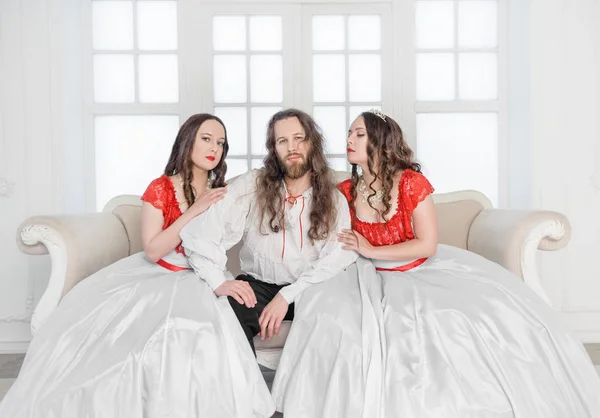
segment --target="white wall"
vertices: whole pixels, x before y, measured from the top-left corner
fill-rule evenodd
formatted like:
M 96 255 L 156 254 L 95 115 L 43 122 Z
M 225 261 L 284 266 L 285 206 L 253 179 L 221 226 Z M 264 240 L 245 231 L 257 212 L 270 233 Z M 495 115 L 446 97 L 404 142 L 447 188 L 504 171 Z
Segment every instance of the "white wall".
M 530 21 L 530 98 L 533 206 L 563 211 L 569 218 L 573 227 L 573 236 L 570 245 L 558 255 L 544 253 L 542 275 L 551 297 L 564 313 L 571 326 L 575 328 L 585 340 L 600 341 L 600 133 L 599 125 L 600 113 L 600 2 L 592 0 L 531 0 Z
M 77 0 L 1 0 L 0 5 L 0 352 L 25 349 L 30 338 L 28 323 L 32 308 L 39 298 L 47 282 L 49 267 L 48 257 L 30 257 L 19 252 L 15 243 L 15 231 L 20 222 L 30 215 L 84 210 L 82 171 L 83 151 L 81 115 L 81 70 L 79 17 L 81 2 Z
M 509 65 L 510 96 L 509 157 L 509 204 L 516 208 L 543 208 L 561 211 L 569 215 L 574 229 L 572 241 L 566 250 L 541 255 L 543 281 L 549 295 L 584 340 L 600 342 L 600 265 L 595 259 L 600 253 L 600 62 L 600 7 L 594 0 L 509 0 L 511 29 L 509 43 L 511 58 Z M 30 215 L 84 211 L 84 161 L 85 147 L 83 130 L 81 32 L 90 28 L 80 28 L 81 0 L 1 0 L 0 9 L 0 351 L 23 351 L 30 337 L 28 319 L 47 282 L 49 265 L 47 257 L 32 257 L 20 253 L 15 244 L 15 231 L 19 223 Z

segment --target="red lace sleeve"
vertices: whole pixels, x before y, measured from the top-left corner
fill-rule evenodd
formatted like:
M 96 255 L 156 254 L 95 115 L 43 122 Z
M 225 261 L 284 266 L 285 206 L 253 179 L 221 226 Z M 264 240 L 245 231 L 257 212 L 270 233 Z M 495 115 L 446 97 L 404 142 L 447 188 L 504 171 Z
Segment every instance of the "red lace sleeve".
M 164 212 L 167 207 L 169 203 L 169 184 L 166 182 L 170 180 L 165 176 L 161 176 L 151 182 L 144 193 L 141 198 L 142 200 L 151 204 L 156 208 Z
M 338 184 L 337 187 L 344 195 L 349 203 L 351 199 L 351 194 L 352 180 L 348 179 Z
M 423 174 L 411 170 L 404 173 L 407 174 L 404 184 L 403 192 L 408 198 L 404 200 L 411 206 L 408 209 L 412 212 L 418 205 L 422 201 L 429 195 L 434 192 L 434 188 Z

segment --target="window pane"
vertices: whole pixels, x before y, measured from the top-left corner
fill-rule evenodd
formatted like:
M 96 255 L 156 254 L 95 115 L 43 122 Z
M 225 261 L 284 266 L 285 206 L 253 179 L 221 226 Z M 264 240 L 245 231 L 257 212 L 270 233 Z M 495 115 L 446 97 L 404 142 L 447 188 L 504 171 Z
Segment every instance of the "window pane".
M 274 51 L 278 51 L 282 49 L 282 20 L 281 16 L 252 16 L 250 19 L 250 50 Z
M 163 173 L 179 128 L 179 116 L 96 116 L 95 121 L 95 160 L 96 182 L 96 206 L 99 211 L 112 198 L 118 195 L 125 194 L 141 195 L 152 180 L 158 177 Z
M 377 102 L 381 101 L 381 56 L 378 54 L 365 54 L 361 55 L 353 54 L 349 56 L 349 100 L 353 102 Z
M 246 56 L 222 55 L 214 56 L 214 101 L 217 103 L 245 103 L 247 95 L 246 72 Z
M 259 169 L 263 167 L 264 167 L 263 160 L 264 159 L 252 159 L 251 162 L 251 168 L 254 169 Z
M 349 49 L 354 50 L 379 50 L 381 47 L 381 17 L 377 15 L 372 16 L 350 16 L 348 19 L 348 35 Z
M 347 158 L 337 158 L 329 157 L 328 159 L 329 165 L 333 170 L 340 171 L 348 172 L 352 171 L 348 168 Z
M 135 95 L 134 88 L 134 60 L 133 55 L 94 55 L 94 95 L 96 103 L 129 103 L 134 102 Z
M 279 103 L 283 101 L 283 86 L 282 59 L 282 55 L 255 55 L 250 57 L 250 87 L 251 101 L 257 103 Z
M 381 111 L 381 106 L 377 105 L 370 105 L 368 106 L 350 106 L 349 109 L 349 124 L 346 129 L 345 131 L 347 131 L 350 125 L 361 113 L 374 109 Z
M 235 177 L 248 171 L 248 163 L 247 159 L 236 159 L 226 158 L 227 167 L 226 180 L 229 180 Z
M 416 6 L 416 44 L 417 48 L 454 48 L 454 2 L 448 1 L 417 1 Z
M 498 201 L 498 129 L 497 114 L 493 113 L 482 114 L 417 114 L 417 158 L 423 165 L 426 174 L 437 192 L 448 192 L 457 190 L 472 189 L 482 192 L 496 205 Z
M 313 16 L 312 21 L 312 42 L 313 50 L 343 50 L 345 47 L 345 41 L 344 16 Z
M 133 9 L 132 2 L 128 1 L 95 1 L 92 3 L 93 25 L 93 48 L 107 50 L 124 50 L 133 49 Z
M 345 92 L 346 88 L 345 83 L 345 64 L 343 55 L 313 55 L 313 100 L 316 102 L 344 102 L 346 97 Z
M 246 49 L 246 18 L 243 16 L 215 16 L 213 19 L 213 47 L 215 51 L 242 51 Z
M 274 114 L 283 109 L 280 107 L 253 107 L 251 110 L 251 151 L 253 155 L 266 155 L 267 152 L 265 144 L 266 140 L 267 126 L 270 119 Z
M 344 106 L 315 106 L 313 110 L 313 115 L 318 125 L 322 128 L 325 139 L 325 154 L 345 154 L 347 149 L 346 144 L 346 133 L 348 129 L 346 125 L 346 110 Z
M 247 110 L 243 107 L 215 107 L 214 109 L 215 115 L 221 118 L 226 127 L 229 146 L 229 150 L 228 155 L 247 155 L 247 139 L 248 135 L 247 124 Z
M 497 57 L 495 53 L 484 53 L 480 54 L 472 53 L 459 54 L 459 98 L 466 100 L 493 100 L 497 98 Z
M 139 55 L 139 100 L 143 103 L 174 103 L 178 102 L 178 64 L 176 55 Z
M 417 54 L 417 64 L 416 77 L 417 81 L 416 92 L 417 100 L 441 100 L 455 100 L 455 74 L 454 55 L 445 53 L 437 54 L 423 54 Z
M 463 1 L 459 2 L 458 15 L 458 33 L 459 47 L 482 48 L 492 48 L 497 46 L 497 1 Z
M 173 50 L 177 49 L 177 3 L 174 1 L 138 1 L 137 4 L 138 21 L 137 19 L 138 39 L 138 47 L 142 50 Z

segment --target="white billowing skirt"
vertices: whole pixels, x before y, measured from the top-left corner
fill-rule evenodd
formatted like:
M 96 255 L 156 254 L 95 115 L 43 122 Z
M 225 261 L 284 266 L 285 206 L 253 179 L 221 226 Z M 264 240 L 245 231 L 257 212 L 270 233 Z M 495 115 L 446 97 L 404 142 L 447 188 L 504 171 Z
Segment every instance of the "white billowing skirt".
M 119 261 L 84 280 L 72 289 L 33 339 L 18 378 L 0 405 L 0 418 L 244 418 L 270 417 L 276 409 L 247 340 L 226 298 L 217 298 L 208 285 L 190 270 L 173 272 L 149 261 L 142 252 Z M 183 256 L 172 252 L 165 260 L 178 266 L 189 267 Z
M 296 315 L 274 382 L 273 393 L 278 409 L 284 412 L 286 418 L 377 418 L 600 418 L 600 380 L 583 346 L 574 334 L 564 325 L 559 313 L 549 307 L 518 278 L 500 266 L 474 253 L 440 244 L 436 255 L 420 266 L 405 272 L 377 272 L 370 261 L 360 258 L 353 267 L 327 282 L 314 286 L 302 296 L 296 308 Z

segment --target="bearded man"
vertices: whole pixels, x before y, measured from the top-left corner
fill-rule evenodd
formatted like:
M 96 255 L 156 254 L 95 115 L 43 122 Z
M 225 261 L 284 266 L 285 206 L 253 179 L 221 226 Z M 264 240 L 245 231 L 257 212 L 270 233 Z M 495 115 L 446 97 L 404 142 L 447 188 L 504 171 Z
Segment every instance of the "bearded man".
M 191 264 L 198 276 L 207 281 L 217 296 L 227 296 L 253 350 L 253 338 L 260 333 L 262 339 L 277 335 L 284 319 L 293 319 L 295 302 L 307 288 L 335 276 L 357 260 L 358 253 L 342 249 L 344 244 L 338 241 L 337 233 L 350 228 L 351 222 L 347 201 L 336 187 L 332 171 L 328 166 L 323 147 L 324 139 L 315 121 L 306 113 L 296 109 L 287 109 L 276 113 L 269 121 L 266 141 L 267 155 L 262 169 L 252 171 L 233 180 L 228 186 L 225 198 L 188 224 L 180 234 Z M 241 240 L 240 267 L 246 273 L 233 280 L 227 280 L 225 251 Z

